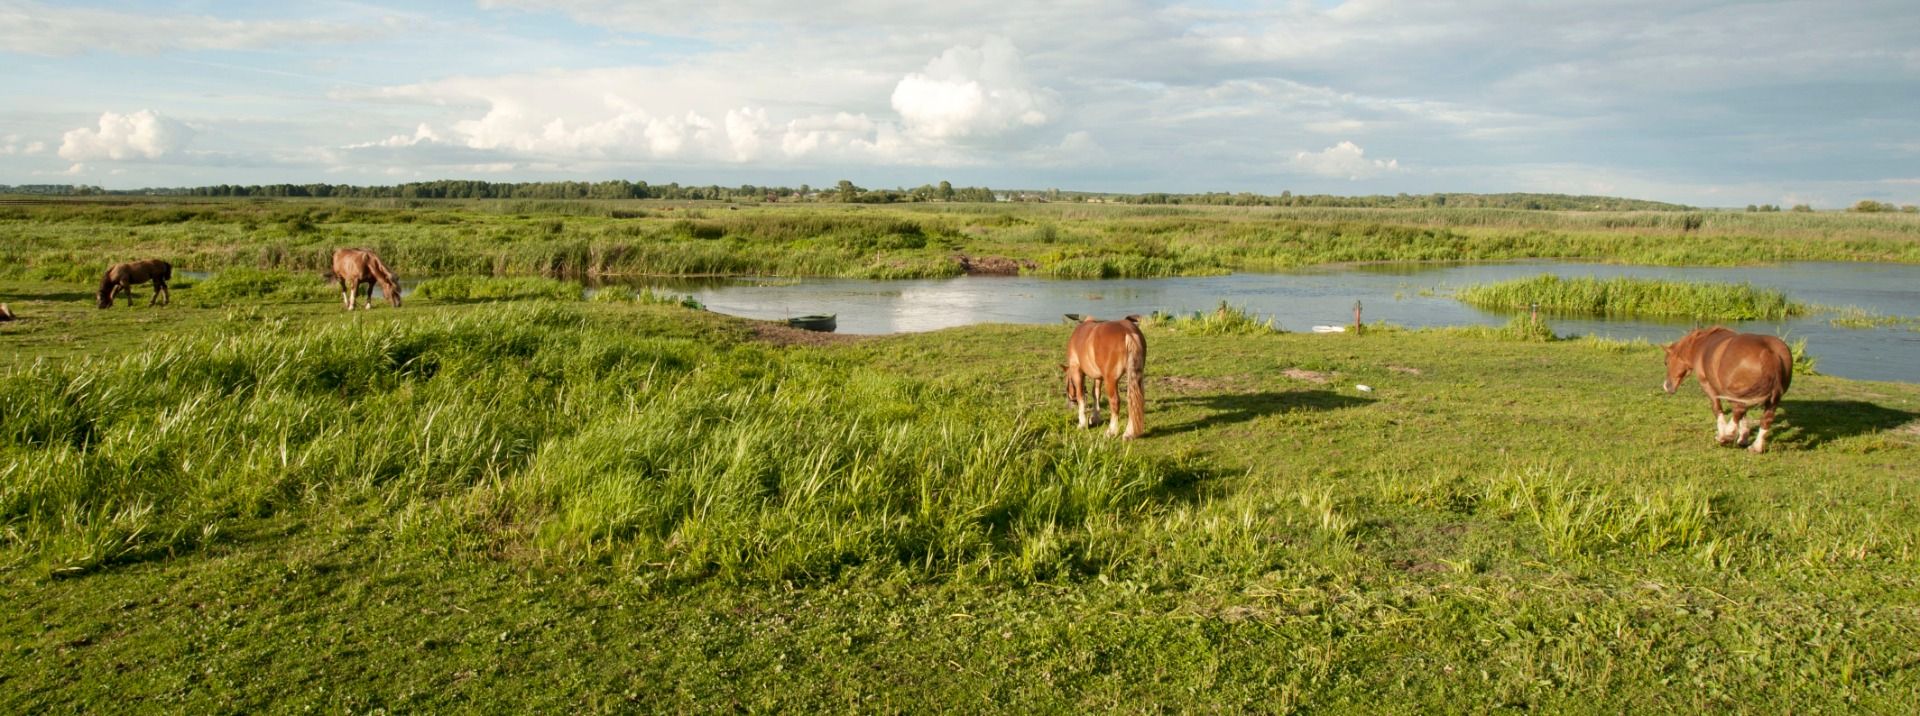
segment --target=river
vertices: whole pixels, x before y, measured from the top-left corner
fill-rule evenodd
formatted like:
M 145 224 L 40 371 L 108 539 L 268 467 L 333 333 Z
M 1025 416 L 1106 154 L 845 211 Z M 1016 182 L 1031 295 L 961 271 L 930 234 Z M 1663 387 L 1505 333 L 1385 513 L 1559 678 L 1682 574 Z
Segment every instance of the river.
M 1284 330 L 1305 331 L 1316 325 L 1350 324 L 1353 304 L 1360 301 L 1367 322 L 1384 321 L 1408 327 L 1505 323 L 1510 314 L 1473 308 L 1451 298 L 1453 288 L 1551 273 L 1563 276 L 1632 276 L 1699 282 L 1747 282 L 1784 291 L 1794 301 L 1817 306 L 1855 306 L 1887 316 L 1920 316 L 1920 266 L 1898 264 L 1802 263 L 1741 267 L 1660 267 L 1544 261 L 1466 264 L 1380 264 L 1306 269 L 1289 272 L 1183 278 L 1086 280 L 975 276 L 922 280 L 772 279 L 652 280 L 643 283 L 676 293 L 691 294 L 713 311 L 752 318 L 777 319 L 810 314 L 837 314 L 840 333 L 873 334 L 926 331 L 980 323 L 1057 323 L 1064 312 L 1112 317 L 1156 311 L 1185 312 L 1213 309 L 1222 301 L 1274 319 Z M 1799 318 L 1729 324 L 1739 330 L 1772 333 L 1793 341 L 1804 338 L 1821 372 L 1850 378 L 1920 382 L 1920 333 L 1900 326 L 1856 330 L 1831 326 L 1828 313 Z M 1694 322 L 1547 316 L 1556 333 L 1668 342 L 1685 332 Z

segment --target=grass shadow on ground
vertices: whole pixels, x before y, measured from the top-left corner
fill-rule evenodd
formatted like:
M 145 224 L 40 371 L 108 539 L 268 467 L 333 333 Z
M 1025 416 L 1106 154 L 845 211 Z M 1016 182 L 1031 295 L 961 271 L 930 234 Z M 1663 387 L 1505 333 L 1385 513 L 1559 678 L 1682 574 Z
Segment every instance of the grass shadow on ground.
M 1788 429 L 1781 431 L 1780 439 L 1790 441 L 1805 449 L 1813 449 L 1831 441 L 1866 434 L 1892 430 L 1920 418 L 1920 414 L 1883 406 L 1860 400 L 1783 401 L 1780 417 L 1784 417 Z M 1749 419 L 1755 418 L 1760 411 L 1749 411 Z
M 1300 390 L 1296 391 L 1267 391 L 1255 393 L 1235 393 L 1181 396 L 1160 401 L 1162 405 L 1173 407 L 1199 407 L 1211 412 L 1201 417 L 1181 424 L 1165 427 L 1164 433 L 1180 433 L 1243 422 L 1265 416 L 1299 411 L 1326 411 L 1358 407 L 1373 403 L 1374 399 L 1345 395 L 1329 390 Z

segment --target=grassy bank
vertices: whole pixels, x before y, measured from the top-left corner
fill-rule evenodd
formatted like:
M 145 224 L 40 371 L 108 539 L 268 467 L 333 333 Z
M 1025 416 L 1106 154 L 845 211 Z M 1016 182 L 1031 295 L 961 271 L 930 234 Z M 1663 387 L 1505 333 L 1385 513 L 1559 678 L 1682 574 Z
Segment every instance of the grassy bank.
M 75 284 L 5 283 L 27 321 L 1 325 L 0 572 L 11 606 L 0 620 L 0 709 L 631 709 L 921 710 L 935 704 L 1029 711 L 1209 704 L 1232 710 L 1897 710 L 1920 696 L 1912 645 L 1920 641 L 1920 556 L 1913 466 L 1920 455 L 1920 386 L 1798 378 L 1767 456 L 1716 448 L 1699 394 L 1661 395 L 1658 346 L 1452 330 L 1314 334 L 1174 332 L 1149 324 L 1148 437 L 1125 444 L 1071 428 L 1056 369 L 1066 326 L 988 326 L 874 339 L 832 340 L 650 302 L 413 302 L 346 315 L 327 297 L 234 310 L 179 300 L 173 308 L 97 311 L 67 297 Z
M 1701 283 L 1626 277 L 1600 279 L 1593 277 L 1564 278 L 1544 273 L 1538 277 L 1462 287 L 1455 294 L 1456 299 L 1481 308 L 1523 311 L 1534 305 L 1549 313 L 1604 316 L 1689 318 L 1704 320 L 1743 320 L 1778 319 L 1807 314 L 1808 309 L 1777 290 L 1756 288 L 1748 284 Z
M 1212 207 L 1147 207 L 1076 204 L 941 204 L 890 206 L 692 204 L 634 201 L 178 200 L 0 206 L 0 276 L 85 281 L 113 262 L 135 257 L 162 257 L 185 269 L 215 271 L 238 267 L 306 273 L 322 271 L 334 247 L 374 247 L 403 277 L 462 274 L 575 278 L 605 275 L 766 275 L 907 278 L 953 276 L 963 271 L 962 256 L 1003 258 L 1030 264 L 1033 273 L 1064 278 L 1107 278 L 1217 274 L 1346 262 L 1570 258 L 1666 265 L 1717 265 L 1798 260 L 1920 262 L 1920 218 L 1908 215 L 1699 212 L 1555 212 L 1472 209 L 1295 209 Z

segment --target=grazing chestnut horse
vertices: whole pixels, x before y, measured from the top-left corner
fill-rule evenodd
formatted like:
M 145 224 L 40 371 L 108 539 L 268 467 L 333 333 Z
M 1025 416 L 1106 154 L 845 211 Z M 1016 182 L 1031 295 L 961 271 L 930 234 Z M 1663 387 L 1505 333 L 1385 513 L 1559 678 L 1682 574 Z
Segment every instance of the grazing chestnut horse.
M 334 253 L 328 278 L 338 282 L 343 293 L 343 302 L 347 310 L 351 311 L 356 307 L 361 285 L 367 286 L 367 300 L 366 309 L 372 309 L 372 286 L 377 282 L 387 302 L 395 308 L 401 307 L 401 299 L 395 276 L 373 252 L 362 249 L 340 249 Z
M 130 306 L 134 297 L 131 288 L 132 284 L 151 282 L 155 291 L 148 302 L 150 306 L 158 302 L 163 305 L 170 304 L 170 290 L 167 284 L 171 279 L 171 265 L 166 261 L 154 259 L 116 264 L 106 271 L 96 295 L 98 308 L 104 309 L 112 307 L 116 295 L 124 292 Z
M 1789 347 L 1778 338 L 1770 335 L 1739 333 L 1717 326 L 1692 331 L 1671 345 L 1665 346 L 1667 375 L 1663 387 L 1667 393 L 1672 394 L 1689 373 L 1694 373 L 1709 399 L 1716 418 L 1716 438 L 1721 445 L 1738 445 L 1746 440 L 1748 428 L 1744 420 L 1747 409 L 1757 405 L 1765 410 L 1758 432 L 1749 449 L 1756 454 L 1764 451 L 1768 433 L 1778 405 L 1791 384 L 1793 359 Z M 1722 400 L 1733 404 L 1733 412 L 1730 418 L 1723 413 Z
M 1069 342 L 1065 370 L 1066 393 L 1069 403 L 1076 407 L 1079 427 L 1087 427 L 1098 420 L 1098 399 L 1103 385 L 1108 398 L 1110 413 L 1109 435 L 1120 434 L 1119 380 L 1123 377 L 1128 381 L 1128 416 L 1124 439 L 1138 438 L 1144 431 L 1144 376 L 1146 349 L 1144 337 L 1138 326 L 1140 316 L 1134 315 L 1121 320 L 1101 322 L 1090 316 L 1083 317 L 1075 327 Z M 1095 379 L 1092 415 L 1090 419 L 1084 384 L 1085 377 Z

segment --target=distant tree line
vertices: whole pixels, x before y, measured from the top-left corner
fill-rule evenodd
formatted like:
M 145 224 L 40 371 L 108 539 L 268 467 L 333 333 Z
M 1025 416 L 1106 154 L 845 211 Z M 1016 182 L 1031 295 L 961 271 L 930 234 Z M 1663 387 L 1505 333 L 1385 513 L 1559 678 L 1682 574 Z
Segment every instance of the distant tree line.
M 995 192 L 985 187 L 954 187 L 947 181 L 911 189 L 865 189 L 843 179 L 834 189 L 817 190 L 806 184 L 797 187 L 742 185 L 734 188 L 716 185 L 684 186 L 677 183 L 653 184 L 643 181 L 612 180 L 595 182 L 568 181 L 548 182 L 492 182 L 472 180 L 441 180 L 369 186 L 323 183 L 247 185 L 224 184 L 194 187 L 175 187 L 106 191 L 99 188 L 44 185 L 20 187 L 0 186 L 0 193 L 77 195 L 102 194 L 213 197 L 397 198 L 402 199 L 641 199 L 735 201 L 805 201 L 859 203 L 891 203 L 942 201 L 995 202 Z
M 0 184 L 0 194 L 29 195 L 80 196 L 102 195 L 110 192 L 96 186 L 82 185 L 8 185 Z
M 1900 212 L 1909 213 L 1920 213 L 1920 206 L 1910 205 L 1897 206 L 1891 203 L 1868 200 L 1861 200 L 1847 210 L 1862 213 Z
M 1684 205 L 1653 201 L 1601 196 L 1524 193 L 1475 194 L 1452 193 L 1345 196 L 1319 194 L 1298 196 L 1287 190 L 1278 195 L 1218 192 L 1195 194 L 1152 193 L 1127 195 L 1108 195 L 1108 200 L 1136 204 L 1212 205 L 1298 207 L 1415 208 L 1482 208 L 1536 210 L 1618 211 L 1680 211 L 1694 208 Z M 1056 192 L 1071 197 L 1073 192 Z

